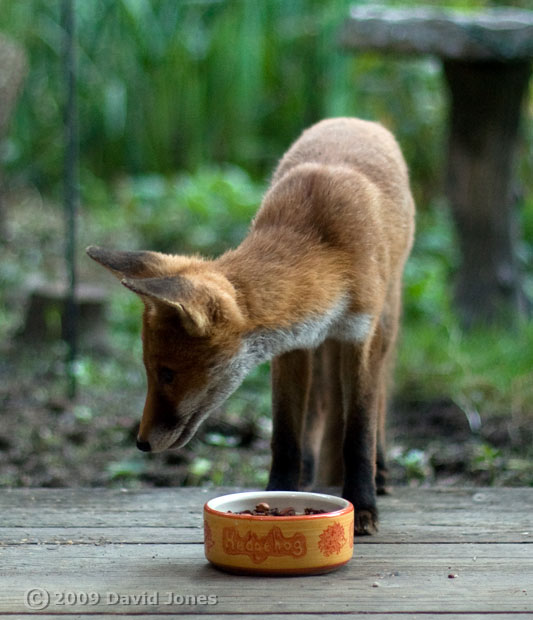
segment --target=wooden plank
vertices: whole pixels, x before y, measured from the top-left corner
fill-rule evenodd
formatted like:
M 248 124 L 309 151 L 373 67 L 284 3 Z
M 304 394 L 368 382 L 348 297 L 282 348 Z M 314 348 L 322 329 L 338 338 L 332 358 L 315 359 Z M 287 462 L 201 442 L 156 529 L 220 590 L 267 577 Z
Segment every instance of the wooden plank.
M 345 567 L 331 574 L 311 577 L 293 577 L 288 580 L 231 576 L 218 571 L 204 560 L 202 544 L 164 545 L 41 545 L 7 546 L 0 549 L 0 613 L 22 614 L 28 611 L 24 603 L 25 592 L 31 588 L 43 588 L 52 593 L 48 613 L 132 613 L 250 614 L 379 612 L 389 615 L 393 613 L 491 613 L 500 612 L 518 614 L 533 611 L 533 592 L 530 587 L 533 570 L 533 546 L 516 544 L 479 544 L 475 543 L 430 545 L 382 544 L 358 545 L 353 560 Z M 100 599 L 96 605 L 76 604 L 66 606 L 59 604 L 57 593 L 97 593 Z M 166 604 L 167 591 L 177 596 L 216 597 L 216 604 Z M 133 601 L 132 596 L 151 595 L 159 592 L 159 599 L 153 603 Z M 124 602 L 111 605 L 116 595 L 124 595 Z M 449 574 L 458 575 L 451 580 Z
M 168 508 L 169 504 L 182 509 L 196 508 L 205 501 L 218 495 L 246 490 L 241 488 L 231 487 L 204 488 L 200 487 L 171 487 L 173 488 L 117 489 L 99 488 L 62 488 L 58 489 L 28 488 L 3 489 L 0 493 L 0 512 L 22 508 L 38 507 L 44 510 L 85 512 L 87 510 L 121 511 L 125 508 L 133 513 L 160 508 Z M 380 497 L 380 500 L 411 504 L 422 499 L 421 506 L 438 506 L 444 510 L 476 504 L 495 505 L 511 502 L 519 508 L 524 503 L 533 504 L 533 489 L 528 487 L 504 488 L 493 487 L 479 488 L 432 487 L 428 488 L 412 487 L 395 487 L 391 496 Z M 318 491 L 338 494 L 339 488 L 326 488 Z
M 0 527 L 0 547 L 8 545 L 77 544 L 97 545 L 110 544 L 178 544 L 203 543 L 203 524 L 200 517 L 195 517 L 195 527 L 128 527 L 120 526 L 88 527 L 80 526 L 52 527 Z
M 39 512 L 69 513 L 104 512 L 149 512 L 172 508 L 179 510 L 186 510 L 196 509 L 209 499 L 218 495 L 246 490 L 241 488 L 229 487 L 208 488 L 192 487 L 177 487 L 173 488 L 129 489 L 82 488 L 38 489 L 3 489 L 0 493 L 0 514 L 23 509 L 38 508 Z M 465 488 L 443 487 L 422 488 L 396 487 L 392 494 L 378 499 L 383 502 L 411 507 L 415 504 L 419 504 L 418 509 L 446 511 L 468 507 L 472 505 L 499 506 L 512 504 L 514 509 L 525 511 L 529 510 L 533 504 L 533 488 L 524 487 L 518 488 Z M 339 489 L 324 489 L 320 491 L 338 494 Z
M 272 614 L 267 615 L 268 620 L 314 620 L 318 618 L 328 620 L 338 620 L 345 617 L 358 620 L 458 620 L 456 614 L 441 613 L 405 614 L 371 612 L 340 614 L 318 613 Z M 518 616 L 514 613 L 506 614 L 499 613 L 475 614 L 466 613 L 460 615 L 460 620 L 514 620 Z M 99 620 L 116 620 L 118 614 L 104 613 L 91 613 L 90 617 Z M 61 620 L 87 620 L 88 616 L 80 614 L 61 614 Z M 202 620 L 218 620 L 222 617 L 232 617 L 225 614 L 202 614 Z M 239 613 L 236 617 L 240 620 L 258 620 L 258 614 Z M 145 620 L 161 620 L 162 614 L 143 614 L 135 615 Z M 179 618 L 183 620 L 193 620 L 198 618 L 198 614 L 179 613 Z M 16 620 L 35 620 L 36 615 L 18 614 Z M 48 615 L 38 614 L 39 620 L 58 620 L 58 615 Z M 525 618 L 528 614 L 519 614 L 518 618 Z
M 139 543 L 199 543 L 203 542 L 202 511 L 204 502 L 209 498 L 235 489 L 212 489 L 182 488 L 127 491 L 103 489 L 21 489 L 0 493 L 0 544 L 58 543 L 81 542 L 96 544 L 124 542 Z M 377 536 L 357 539 L 358 544 L 375 544 L 383 542 L 443 543 L 452 541 L 461 542 L 533 542 L 533 489 L 420 489 L 398 488 L 393 495 L 379 499 L 381 519 L 380 531 Z
M 328 620 L 336 620 L 347 617 L 359 620 L 458 620 L 456 613 L 442 613 L 404 614 L 371 612 L 340 614 L 333 614 L 321 612 L 316 613 L 274 614 L 267 615 L 268 620 L 314 620 L 318 618 Z M 460 615 L 460 620 L 513 620 L 518 617 L 515 613 L 505 614 L 498 613 L 476 614 L 465 613 Z M 116 620 L 118 614 L 104 613 L 91 613 L 90 617 L 99 620 Z M 60 620 L 87 620 L 88 615 L 76 614 L 61 614 Z M 141 613 L 135 616 L 147 620 L 161 620 L 162 614 Z M 222 617 L 232 617 L 225 614 L 202 614 L 202 620 L 218 620 Z M 240 620 L 258 620 L 258 614 L 241 613 L 236 616 Z M 193 620 L 198 618 L 198 614 L 179 613 L 179 618 L 183 620 Z M 18 614 L 16 620 L 35 620 L 36 615 Z M 58 615 L 48 615 L 38 614 L 39 620 L 58 620 Z M 518 618 L 525 618 L 528 614 L 519 614 Z

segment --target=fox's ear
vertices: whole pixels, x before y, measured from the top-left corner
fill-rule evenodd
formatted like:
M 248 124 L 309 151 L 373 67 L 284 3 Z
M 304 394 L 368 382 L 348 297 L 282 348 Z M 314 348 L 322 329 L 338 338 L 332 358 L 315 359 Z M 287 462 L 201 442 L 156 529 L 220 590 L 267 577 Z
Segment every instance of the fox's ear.
M 120 282 L 129 289 L 141 296 L 144 302 L 154 305 L 159 309 L 176 311 L 183 326 L 189 335 L 196 337 L 205 337 L 211 332 L 215 316 L 215 310 L 216 304 L 206 289 L 195 287 L 187 278 L 180 276 L 172 276 L 174 277 L 133 279 L 123 278 Z
M 164 276 L 169 274 L 169 261 L 167 256 L 161 253 L 148 251 L 123 251 L 111 250 L 95 246 L 89 246 L 86 250 L 87 254 L 94 260 L 106 268 L 117 277 L 121 279 L 125 277 L 144 278 L 159 277 Z

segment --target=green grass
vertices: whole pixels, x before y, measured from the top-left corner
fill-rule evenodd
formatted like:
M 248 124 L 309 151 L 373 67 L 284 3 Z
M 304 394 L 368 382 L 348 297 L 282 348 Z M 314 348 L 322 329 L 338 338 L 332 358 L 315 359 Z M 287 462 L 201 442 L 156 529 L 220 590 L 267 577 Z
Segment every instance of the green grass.
M 397 363 L 396 388 L 402 397 L 427 399 L 445 396 L 452 398 L 464 411 L 475 411 L 485 415 L 524 415 L 533 420 L 533 322 L 525 320 L 514 326 L 484 327 L 464 331 L 454 310 L 452 297 L 453 276 L 459 262 L 451 219 L 447 210 L 437 207 L 420 216 L 416 242 L 405 273 L 404 319 Z M 524 213 L 528 218 L 532 207 L 530 203 Z M 524 240 L 524 248 L 531 246 Z M 530 279 L 532 272 L 526 271 Z
M 424 399 L 446 396 L 451 398 L 464 409 L 482 410 L 486 414 L 506 414 L 527 415 L 533 418 L 533 324 L 526 324 L 511 333 L 503 329 L 480 329 L 466 334 L 455 324 L 430 325 L 409 323 L 404 326 L 399 355 L 397 375 L 397 390 L 404 395 Z

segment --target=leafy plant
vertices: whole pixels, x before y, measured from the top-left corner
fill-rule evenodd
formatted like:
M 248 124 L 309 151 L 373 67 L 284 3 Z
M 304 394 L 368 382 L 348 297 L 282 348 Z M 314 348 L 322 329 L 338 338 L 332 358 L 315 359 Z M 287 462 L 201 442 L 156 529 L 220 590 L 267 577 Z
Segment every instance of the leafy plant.
M 128 459 L 109 463 L 107 467 L 107 472 L 111 480 L 134 478 L 136 478 L 146 471 L 146 462 L 139 458 L 134 459 Z
M 486 443 L 483 443 L 478 446 L 475 454 L 472 459 L 473 463 L 473 469 L 485 472 L 489 475 L 488 483 L 492 485 L 497 471 L 501 466 L 502 458 L 502 454 L 500 450 Z
M 416 449 L 410 449 L 395 455 L 394 460 L 404 468 L 406 477 L 408 482 L 420 482 L 426 480 L 429 475 L 429 467 L 428 467 L 426 454 L 422 450 Z
M 338 33 L 349 12 L 351 0 L 273 0 L 257 2 L 246 0 L 103 0 L 76 3 L 80 150 L 82 169 L 100 178 L 113 179 L 124 172 L 135 176 L 152 172 L 170 174 L 179 167 L 194 170 L 207 161 L 243 165 L 256 176 L 265 174 L 304 127 L 328 115 L 357 115 L 383 121 L 397 133 L 407 153 L 417 186 L 424 188 L 424 200 L 435 188 L 442 141 L 440 136 L 444 111 L 442 88 L 436 63 L 425 60 L 395 62 L 370 54 L 355 56 L 340 49 Z M 62 171 L 62 109 L 65 89 L 61 65 L 63 38 L 58 3 L 36 0 L 14 3 L 9 0 L 0 0 L 0 29 L 22 42 L 29 56 L 31 70 L 13 122 L 6 164 L 11 172 L 22 173 L 43 188 L 55 184 Z

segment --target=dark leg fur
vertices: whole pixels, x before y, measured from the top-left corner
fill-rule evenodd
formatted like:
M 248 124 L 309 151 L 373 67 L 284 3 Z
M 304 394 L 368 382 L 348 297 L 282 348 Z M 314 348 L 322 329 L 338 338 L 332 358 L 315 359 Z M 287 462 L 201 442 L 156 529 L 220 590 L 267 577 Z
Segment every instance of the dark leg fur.
M 345 467 L 345 478 L 342 496 L 353 503 L 355 511 L 355 534 L 360 535 L 366 535 L 377 531 L 378 519 L 378 512 L 376 503 L 375 474 L 374 453 L 373 455 L 371 434 L 364 429 L 365 423 L 361 424 L 350 425 L 346 432 L 344 453 Z M 364 418 L 365 413 L 361 412 Z
M 384 451 L 384 448 L 381 442 L 379 440 L 377 448 L 376 469 L 375 483 L 377 496 L 388 495 L 390 492 L 387 486 L 388 474 L 388 469 L 387 469 Z
M 316 482 L 319 473 L 318 469 L 320 461 L 320 449 L 323 439 L 326 417 L 330 415 L 329 390 L 327 371 L 327 356 L 326 345 L 324 344 L 312 352 L 312 377 L 307 408 L 302 436 L 302 444 L 303 448 L 300 480 L 301 488 L 309 488 Z
M 301 446 L 304 417 L 308 404 L 312 365 L 312 355 L 311 351 L 296 350 L 277 357 L 272 361 L 272 406 L 273 422 L 272 447 L 272 463 L 267 490 L 295 490 L 299 488 L 300 481 L 302 450 Z
M 376 368 L 372 366 L 367 347 L 345 344 L 342 350 L 341 369 L 343 384 L 346 421 L 343 452 L 345 473 L 344 477 L 343 496 L 353 503 L 355 511 L 355 534 L 360 535 L 370 534 L 377 530 L 378 516 L 375 487 L 378 414 L 378 392 L 373 377 Z M 367 373 L 372 377 L 372 381 Z
M 315 456 L 310 449 L 304 449 L 301 461 L 300 480 L 300 488 L 303 489 L 308 488 L 312 486 L 315 478 L 316 460 Z
M 344 412 L 344 440 L 343 447 L 344 475 L 343 496 L 354 504 L 355 512 L 355 534 L 360 535 L 370 534 L 377 530 L 378 518 L 376 495 L 386 492 L 386 472 L 384 442 L 385 392 L 383 365 L 385 351 L 383 330 L 378 327 L 372 347 L 331 342 L 315 352 L 299 350 L 274 358 L 272 365 L 273 411 L 272 463 L 268 486 L 268 490 L 294 490 L 311 484 L 323 472 L 317 472 L 320 437 L 324 430 L 324 421 L 333 415 L 332 407 L 340 410 L 342 397 Z M 336 444 L 343 434 L 340 425 L 334 436 L 326 437 L 326 443 Z

